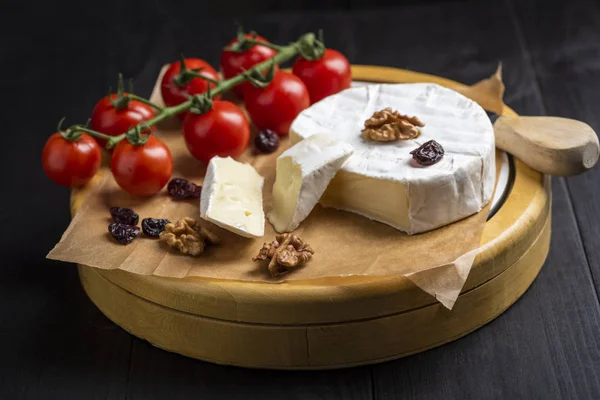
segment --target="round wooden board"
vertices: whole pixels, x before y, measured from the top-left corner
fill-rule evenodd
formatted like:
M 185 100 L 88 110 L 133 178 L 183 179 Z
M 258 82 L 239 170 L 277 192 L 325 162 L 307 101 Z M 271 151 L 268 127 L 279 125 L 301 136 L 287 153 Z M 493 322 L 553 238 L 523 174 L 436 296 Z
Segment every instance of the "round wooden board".
M 217 363 L 259 368 L 292 369 L 316 369 L 346 367 L 383 361 L 419 352 L 456 339 L 480 327 L 503 312 L 521 296 L 536 277 L 547 255 L 550 241 L 550 180 L 515 159 L 515 179 L 511 191 L 504 204 L 486 224 L 482 237 L 480 250 L 464 288 L 452 311 L 448 310 L 404 277 L 340 277 L 275 284 L 194 278 L 174 279 L 137 275 L 117 270 L 107 271 L 79 265 L 81 282 L 89 297 L 108 317 L 128 331 L 164 349 L 192 357 Z M 434 82 L 447 86 L 461 85 L 447 79 L 400 69 L 370 66 L 353 66 L 353 79 L 374 82 Z M 89 188 L 73 192 L 71 203 L 73 213 L 77 211 Z M 504 115 L 517 115 L 506 108 Z

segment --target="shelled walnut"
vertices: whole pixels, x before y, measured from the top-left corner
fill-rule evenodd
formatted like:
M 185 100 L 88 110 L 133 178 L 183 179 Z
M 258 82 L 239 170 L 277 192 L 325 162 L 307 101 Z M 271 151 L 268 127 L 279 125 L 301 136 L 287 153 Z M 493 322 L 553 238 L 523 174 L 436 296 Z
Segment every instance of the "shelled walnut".
M 283 274 L 294 268 L 299 266 L 310 260 L 314 252 L 310 245 L 306 243 L 303 239 L 295 235 L 289 233 L 277 234 L 275 240 L 270 243 L 265 243 L 259 252 L 257 256 L 251 260 L 258 261 L 270 260 L 268 267 L 271 276 L 275 277 Z
M 365 121 L 363 130 L 361 131 L 365 139 L 377 141 L 384 141 L 405 140 L 417 138 L 422 133 L 418 127 L 426 126 L 415 116 L 411 117 L 401 114 L 397 111 L 395 111 L 388 107 L 374 113 L 370 118 Z
M 165 230 L 159 234 L 160 240 L 165 242 L 171 247 L 177 248 L 181 253 L 196 256 L 202 254 L 207 244 L 217 244 L 219 241 L 218 237 L 207 229 L 199 225 L 195 219 L 189 217 L 185 217 L 174 223 L 165 224 Z

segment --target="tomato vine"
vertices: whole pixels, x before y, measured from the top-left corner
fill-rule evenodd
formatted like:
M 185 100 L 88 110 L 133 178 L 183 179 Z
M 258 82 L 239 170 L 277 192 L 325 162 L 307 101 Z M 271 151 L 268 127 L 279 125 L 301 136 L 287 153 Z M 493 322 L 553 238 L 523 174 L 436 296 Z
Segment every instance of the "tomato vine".
M 218 81 L 205 77 L 197 71 L 188 69 L 184 67 L 180 73 L 180 81 L 196 78 L 205 79 L 216 85 L 204 93 L 195 95 L 180 104 L 169 107 L 162 107 L 132 93 L 124 93 L 122 79 L 119 83 L 118 97 L 115 104 L 124 103 L 130 100 L 136 100 L 155 108 L 158 112 L 154 117 L 135 126 L 119 135 L 109 136 L 81 125 L 74 125 L 68 128 L 69 136 L 65 135 L 65 138 L 76 137 L 77 132 L 83 132 L 95 137 L 107 140 L 106 148 L 112 148 L 125 138 L 135 145 L 141 145 L 145 143 L 144 137 L 141 133 L 140 125 L 143 125 L 144 129 L 183 112 L 190 111 L 198 113 L 207 112 L 211 108 L 212 98 L 233 88 L 238 84 L 248 81 L 258 86 L 263 86 L 273 77 L 273 73 L 267 73 L 265 77 L 261 73 L 272 69 L 277 65 L 300 55 L 309 55 L 314 58 L 323 54 L 323 45 L 314 33 L 306 33 L 296 41 L 284 46 L 269 44 L 278 53 L 271 59 L 261 62 L 245 72 L 223 81 Z M 248 46 L 265 45 L 265 43 L 257 41 L 251 36 L 247 37 L 242 33 L 238 33 L 238 40 L 237 47 L 228 49 L 232 51 L 244 51 Z

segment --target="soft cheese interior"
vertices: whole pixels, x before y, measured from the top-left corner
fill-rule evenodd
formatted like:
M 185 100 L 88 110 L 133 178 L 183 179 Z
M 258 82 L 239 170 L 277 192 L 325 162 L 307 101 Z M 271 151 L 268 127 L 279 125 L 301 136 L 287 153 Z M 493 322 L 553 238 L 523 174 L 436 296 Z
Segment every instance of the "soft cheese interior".
M 301 113 L 292 124 L 290 134 L 294 144 L 317 133 L 326 133 L 353 146 L 354 152 L 331 182 L 320 201 L 322 205 L 354 212 L 412 234 L 428 231 L 461 219 L 481 210 L 491 199 L 495 182 L 495 146 L 493 128 L 484 110 L 476 103 L 454 91 L 435 84 L 420 83 L 416 84 L 382 84 L 351 88 L 318 102 Z M 365 122 L 374 112 L 389 106 L 403 114 L 414 115 L 425 123 L 421 136 L 414 140 L 401 140 L 393 142 L 374 142 L 363 139 L 361 132 Z M 409 152 L 432 138 L 443 146 L 445 154 L 441 161 L 431 166 L 419 167 L 413 163 Z
M 229 157 L 223 158 L 216 156 L 210 160 L 204 182 L 200 202 L 200 211 L 201 217 L 225 229 L 246 237 L 263 237 L 265 221 L 262 200 L 262 189 L 264 180 L 251 165 L 238 162 Z
M 352 153 L 353 149 L 349 144 L 336 140 L 328 134 L 317 134 L 311 136 L 285 151 L 277 160 L 276 171 L 276 179 L 273 189 L 273 209 L 269 214 L 269 219 L 276 231 L 281 232 L 292 232 L 307 217 L 319 200 L 332 179 Z

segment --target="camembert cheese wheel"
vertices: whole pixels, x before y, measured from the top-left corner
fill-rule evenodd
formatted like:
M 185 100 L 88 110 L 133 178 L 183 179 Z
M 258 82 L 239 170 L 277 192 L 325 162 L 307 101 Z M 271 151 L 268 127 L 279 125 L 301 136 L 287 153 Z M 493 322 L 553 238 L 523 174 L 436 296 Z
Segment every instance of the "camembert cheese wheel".
M 350 88 L 320 101 L 300 113 L 291 126 L 291 141 L 296 143 L 315 134 L 325 133 L 352 146 L 355 151 L 332 180 L 319 202 L 324 206 L 350 211 L 392 226 L 409 234 L 425 232 L 456 221 L 480 211 L 491 200 L 495 182 L 495 145 L 493 127 L 486 113 L 477 103 L 454 91 L 436 84 L 418 83 L 414 84 L 379 84 Z M 364 139 L 361 133 L 365 123 L 374 113 L 388 107 L 405 115 L 418 117 L 425 125 L 416 139 L 381 142 Z M 412 159 L 411 151 L 432 139 L 441 144 L 445 152 L 441 161 L 429 166 L 419 166 Z

